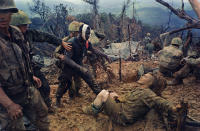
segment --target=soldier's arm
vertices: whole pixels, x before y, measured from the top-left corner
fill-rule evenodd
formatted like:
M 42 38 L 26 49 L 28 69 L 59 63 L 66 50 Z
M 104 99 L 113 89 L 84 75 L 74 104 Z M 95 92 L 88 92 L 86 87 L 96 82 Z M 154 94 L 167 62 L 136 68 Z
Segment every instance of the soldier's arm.
M 200 65 L 200 58 L 194 59 L 196 58 L 185 58 L 187 64 L 195 66 L 198 65 Z
M 54 54 L 56 58 L 59 58 L 60 54 L 61 55 L 63 54 L 61 53 L 63 49 L 61 45 L 60 45 L 55 49 Z
M 89 46 L 88 50 L 92 51 L 92 53 L 96 54 L 98 56 L 103 57 L 109 61 L 110 61 L 108 56 L 99 50 L 91 46 L 93 45 L 90 43 L 89 42 Z
M 34 42 L 47 42 L 56 46 L 60 46 L 58 45 L 62 44 L 62 39 L 60 39 L 55 36 L 48 33 L 42 32 L 43 31 L 38 31 L 34 29 L 28 29 L 26 33 L 28 36 L 29 37 L 31 37 L 31 40 Z
M 7 108 L 13 103 L 14 103 L 5 93 L 1 86 L 0 87 L 0 104 L 4 106 L 6 108 Z

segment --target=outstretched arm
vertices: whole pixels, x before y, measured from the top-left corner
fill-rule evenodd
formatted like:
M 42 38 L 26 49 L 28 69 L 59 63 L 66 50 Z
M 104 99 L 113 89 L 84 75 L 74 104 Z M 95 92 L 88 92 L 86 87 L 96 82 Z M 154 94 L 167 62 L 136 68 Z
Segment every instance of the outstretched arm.
M 99 50 L 93 47 L 92 46 L 90 42 L 89 50 L 93 52 L 91 53 L 93 53 L 101 57 L 103 57 L 110 62 L 111 61 L 108 56 Z
M 38 31 L 34 29 L 28 29 L 25 35 L 25 36 L 28 41 L 39 42 L 47 42 L 56 46 L 62 45 L 66 50 L 71 50 L 71 45 L 69 43 L 65 42 L 61 39 L 55 36 L 48 33 L 42 32 L 43 31 Z

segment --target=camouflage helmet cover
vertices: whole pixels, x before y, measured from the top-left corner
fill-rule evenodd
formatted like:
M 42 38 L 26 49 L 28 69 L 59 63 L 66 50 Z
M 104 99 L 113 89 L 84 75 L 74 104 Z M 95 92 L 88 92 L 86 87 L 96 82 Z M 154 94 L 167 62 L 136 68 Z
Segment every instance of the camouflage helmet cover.
M 70 23 L 68 29 L 70 32 L 78 32 L 81 25 L 78 21 L 74 21 Z
M 19 11 L 19 12 L 12 15 L 11 22 L 10 24 L 15 26 L 24 25 L 31 24 L 31 22 L 27 14 L 24 12 L 20 10 Z
M 14 2 L 14 0 L 0 0 L 0 12 L 10 12 L 14 13 L 18 12 L 18 8 L 17 10 L 15 3 Z
M 89 40 L 92 44 L 97 44 L 101 41 L 99 39 L 95 34 L 94 30 L 91 30 L 91 32 Z
M 172 45 L 176 45 L 181 46 L 182 42 L 181 38 L 177 37 L 176 37 L 172 39 L 171 43 Z
M 151 36 L 151 34 L 149 33 L 147 33 L 147 36 Z

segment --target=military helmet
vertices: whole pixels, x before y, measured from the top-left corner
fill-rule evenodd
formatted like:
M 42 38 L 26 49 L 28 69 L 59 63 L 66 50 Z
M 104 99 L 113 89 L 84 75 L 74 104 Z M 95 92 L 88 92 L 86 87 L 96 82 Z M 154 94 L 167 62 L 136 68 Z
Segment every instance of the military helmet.
M 149 33 L 147 33 L 147 36 L 151 36 L 151 34 Z
M 12 15 L 11 22 L 10 24 L 15 26 L 24 25 L 31 24 L 31 22 L 27 14 L 24 12 L 20 10 L 19 11 L 18 13 L 15 13 Z
M 148 73 L 144 75 L 136 82 L 142 85 L 144 85 L 148 87 L 151 87 L 149 86 L 153 85 L 154 80 L 155 80 L 154 76 L 150 73 Z
M 182 42 L 181 38 L 180 37 L 176 37 L 172 39 L 171 44 L 174 45 L 181 46 Z
M 74 21 L 70 23 L 68 29 L 70 32 L 78 32 L 81 25 L 80 24 L 78 21 Z
M 14 13 L 18 12 L 18 8 L 17 10 L 15 3 L 14 2 L 14 0 L 0 0 L 0 12 L 10 12 Z

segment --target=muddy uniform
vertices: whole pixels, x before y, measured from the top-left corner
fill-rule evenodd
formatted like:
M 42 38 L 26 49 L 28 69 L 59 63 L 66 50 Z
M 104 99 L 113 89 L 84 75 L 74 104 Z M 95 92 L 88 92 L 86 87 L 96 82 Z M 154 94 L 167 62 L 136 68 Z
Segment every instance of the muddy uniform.
M 71 97 L 73 97 L 75 93 L 77 94 L 82 84 L 81 79 L 79 76 L 75 75 L 74 75 L 72 79 L 74 79 L 71 81 L 73 82 L 67 85 L 71 87 L 70 89 L 69 87 L 69 97 L 73 98 Z M 63 55 L 65 51 L 64 47 L 60 45 L 60 46 L 57 47 L 55 51 L 55 55 L 58 59 L 58 56 L 62 54 Z M 68 37 L 63 38 L 63 41 L 67 42 L 70 38 L 70 36 L 66 36 Z M 58 65 L 60 68 L 60 66 L 64 67 L 63 63 L 60 61 L 59 61 Z M 63 72 L 67 73 L 68 72 L 63 71 L 63 68 L 61 68 L 61 74 L 65 73 Z M 65 90 L 64 92 L 66 92 Z
M 34 75 L 40 79 L 42 83 L 42 85 L 39 89 L 39 91 L 44 100 L 48 107 L 50 107 L 51 103 L 50 94 L 50 87 L 48 81 L 45 77 L 43 73 L 40 70 L 43 65 L 43 62 L 41 66 L 41 63 L 39 61 L 35 60 L 33 56 L 37 54 L 31 51 L 32 63 L 32 64 Z M 33 49 L 33 42 L 47 42 L 53 44 L 57 46 L 61 44 L 62 42 L 62 40 L 50 34 L 39 31 L 32 29 L 28 29 L 24 35 L 25 38 L 31 45 Z
M 167 47 L 163 47 L 165 48 L 159 52 L 159 71 L 165 75 L 166 76 L 172 76 L 174 72 L 178 71 L 181 67 L 181 62 L 180 62 L 183 57 L 183 53 L 180 49 L 173 45 Z
M 109 97 L 104 106 L 104 110 L 109 116 L 113 121 L 121 125 L 125 125 L 132 124 L 146 115 L 151 109 L 155 109 L 156 110 L 163 115 L 169 116 L 168 115 L 168 111 L 169 113 L 172 109 L 172 107 L 173 105 L 166 100 L 158 96 L 148 88 L 141 88 L 138 86 L 139 87 L 134 87 L 132 91 L 125 97 L 124 101 L 116 103 L 118 102 L 114 101 L 111 97 Z
M 187 59 L 186 57 L 186 63 L 184 67 L 174 74 L 174 77 L 178 80 L 182 79 L 188 76 L 190 72 L 191 73 L 192 72 L 195 76 L 197 80 L 200 80 L 200 55 L 199 51 L 192 50 L 188 57 Z
M 80 74 L 76 73 L 72 68 L 67 65 L 63 63 L 61 69 L 62 67 L 62 71 L 58 79 L 59 79 L 59 86 L 57 90 L 56 96 L 58 99 L 62 97 L 69 87 L 69 89 L 71 88 L 72 80 L 73 75 L 74 77 L 75 78 L 80 77 Z M 72 50 L 68 52 L 66 51 L 65 50 L 65 55 L 71 58 L 76 64 L 81 65 L 82 65 L 82 61 L 84 56 L 86 55 L 88 49 L 89 50 L 93 51 L 91 44 L 92 43 L 88 43 L 88 48 L 86 48 L 86 45 L 82 44 L 78 38 L 74 37 L 67 42 L 72 43 Z M 102 90 L 97 86 L 96 87 L 96 83 L 92 83 L 92 87 L 91 85 L 90 87 L 93 91 L 96 95 L 97 94 Z
M 154 45 L 152 43 L 148 43 L 145 47 L 145 50 L 149 53 L 147 54 L 151 56 L 153 53 L 154 49 Z
M 48 111 L 46 106 L 39 92 L 33 86 L 33 74 L 31 73 L 31 69 L 29 53 L 29 49 L 28 45 L 24 39 L 23 34 L 15 27 L 10 27 L 9 30 L 11 37 L 8 37 L 0 33 L 0 62 L 1 60 L 0 67 L 0 83 L 1 87 L 9 98 L 17 104 L 19 104 L 22 108 L 23 114 L 27 116 L 40 130 L 48 131 L 49 124 L 48 119 Z M 11 120 L 6 109 L 0 104 L 0 130 L 25 130 L 25 129 L 22 117 L 16 120 Z
M 102 57 L 90 52 L 90 50 L 88 54 L 87 52 L 87 60 L 90 65 L 91 65 L 92 69 L 92 71 L 95 77 L 97 77 L 96 70 L 97 72 L 98 66 L 102 66 L 103 70 L 107 72 L 109 76 L 109 78 L 114 77 L 115 77 L 113 73 L 110 65 L 109 64 L 108 60 L 105 59 L 107 58 Z

